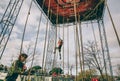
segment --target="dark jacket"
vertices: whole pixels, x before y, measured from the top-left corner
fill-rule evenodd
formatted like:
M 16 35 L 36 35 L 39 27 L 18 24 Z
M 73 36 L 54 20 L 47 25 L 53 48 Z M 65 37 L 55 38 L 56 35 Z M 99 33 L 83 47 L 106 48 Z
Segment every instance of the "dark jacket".
M 17 78 L 19 74 L 21 74 L 23 71 L 24 63 L 20 62 L 22 61 L 17 60 L 16 61 L 12 63 L 12 65 L 9 70 L 8 73 L 7 78 L 6 76 L 6 81 L 16 81 Z

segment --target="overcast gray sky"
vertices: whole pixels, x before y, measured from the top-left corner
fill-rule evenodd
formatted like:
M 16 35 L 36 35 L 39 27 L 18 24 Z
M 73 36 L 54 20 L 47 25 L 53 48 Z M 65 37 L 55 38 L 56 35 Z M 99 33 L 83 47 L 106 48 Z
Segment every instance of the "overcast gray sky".
M 30 0 L 25 0 L 22 7 L 19 15 L 16 22 L 15 26 L 13 30 L 9 41 L 6 49 L 2 58 L 1 63 L 5 64 L 10 66 L 12 58 L 13 60 L 17 59 L 17 55 L 18 57 L 20 47 L 22 34 L 25 23 L 26 18 L 28 11 L 30 3 Z M 108 15 L 108 13 L 105 9 L 104 20 L 107 36 L 108 42 L 112 65 L 113 66 L 113 70 L 116 70 L 115 66 L 118 64 L 120 64 L 119 62 L 120 60 L 120 48 L 117 41 L 110 19 Z M 33 4 L 32 7 L 28 22 L 27 27 L 27 29 L 25 35 L 24 43 L 23 48 L 24 46 L 24 51 L 27 52 L 26 49 L 30 43 L 31 47 L 32 50 L 34 45 L 36 34 L 39 18 L 41 12 L 35 4 Z M 110 9 L 118 34 L 120 39 L 120 29 L 119 25 L 120 15 L 120 7 L 119 9 L 120 0 L 108 0 L 108 5 Z M 36 62 L 40 65 L 41 65 L 42 59 L 43 47 L 44 43 L 44 39 L 46 23 L 46 17 L 45 19 L 43 16 L 40 30 L 39 43 L 38 41 L 37 52 L 36 59 L 35 63 Z M 83 25 L 83 40 L 85 44 L 87 42 L 85 41 L 91 40 L 92 42 L 93 38 L 91 32 L 90 24 L 89 23 L 87 28 L 87 25 Z M 0 19 L 1 19 L 8 4 L 9 0 L 0 0 Z M 72 53 L 76 50 L 73 49 L 73 45 L 72 43 L 74 40 L 73 28 L 71 27 L 69 28 L 70 36 L 69 34 L 70 44 L 69 42 L 70 53 Z M 71 62 L 69 63 L 74 64 L 74 54 L 71 54 L 70 57 Z M 96 30 L 95 32 L 96 36 L 98 36 L 98 32 L 96 28 L 94 29 Z M 62 28 L 60 28 L 61 33 L 60 34 L 59 36 L 62 37 Z M 63 42 L 67 44 L 67 37 L 65 37 L 65 41 Z M 65 45 L 65 50 L 67 53 L 67 45 Z M 65 32 L 65 36 L 67 35 L 67 32 Z M 65 28 L 65 31 L 67 31 L 67 28 Z M 29 62 L 28 65 L 30 64 Z M 66 56 L 65 57 L 66 59 Z M 114 72 L 115 74 L 115 71 Z

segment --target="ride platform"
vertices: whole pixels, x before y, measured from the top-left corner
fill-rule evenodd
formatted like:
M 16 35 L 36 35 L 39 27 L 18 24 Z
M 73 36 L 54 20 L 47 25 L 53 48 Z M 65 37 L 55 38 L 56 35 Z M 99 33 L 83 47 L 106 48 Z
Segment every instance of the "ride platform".
M 80 22 L 86 21 L 98 19 L 102 17 L 104 9 L 104 0 L 49 0 L 51 1 L 47 0 L 36 0 L 36 1 L 38 4 L 42 9 L 46 15 L 53 24 L 58 24 L 71 23 L 75 22 L 75 8 L 76 10 L 76 14 L 78 18 L 77 17 L 77 21 L 82 21 Z M 74 4 L 76 4 L 76 9 L 74 5 Z M 49 10 L 49 15 L 48 13 Z

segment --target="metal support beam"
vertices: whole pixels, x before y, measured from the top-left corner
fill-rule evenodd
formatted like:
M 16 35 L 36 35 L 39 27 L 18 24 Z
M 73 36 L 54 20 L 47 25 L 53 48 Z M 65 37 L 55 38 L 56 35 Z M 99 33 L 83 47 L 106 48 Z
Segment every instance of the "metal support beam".
M 19 13 L 24 0 L 10 0 L 10 1 L 6 9 L 5 13 L 4 13 L 2 18 L 0 22 L 0 29 L 1 27 L 0 32 L 0 60 L 2 56 L 7 44 L 10 37 L 12 31 L 17 18 Z

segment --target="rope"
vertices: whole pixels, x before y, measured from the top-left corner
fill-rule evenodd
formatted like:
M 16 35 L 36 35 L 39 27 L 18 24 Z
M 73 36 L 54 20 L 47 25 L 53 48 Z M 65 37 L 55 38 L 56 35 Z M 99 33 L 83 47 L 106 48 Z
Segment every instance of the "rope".
M 13 0 L 10 0 L 6 9 L 4 14 L 3 15 L 2 20 L 1 18 L 0 25 L 2 22 L 4 17 L 6 12 L 7 12 L 7 10 L 9 7 L 12 1 Z M 15 4 L 16 0 L 15 2 L 12 4 Z M 12 8 L 13 10 L 13 7 Z M 10 10 L 10 12 L 11 12 L 11 11 Z
M 12 9 L 9 14 L 7 18 L 6 21 L 5 20 L 3 20 L 4 17 L 7 11 L 8 7 L 10 6 L 11 3 L 11 1 L 9 3 L 7 7 L 7 8 L 3 16 L 2 19 L 0 23 L 2 23 L 2 21 L 5 21 L 4 23 L 5 23 L 4 27 L 3 28 L 1 32 L 0 37 L 1 37 L 0 44 L 2 44 L 2 41 L 3 41 L 6 32 L 6 33 L 10 23 L 12 24 L 10 21 L 8 22 L 8 19 L 11 19 L 12 18 L 16 8 L 19 0 L 17 2 L 16 1 L 13 3 L 14 5 L 12 6 Z M 11 29 L 13 29 L 14 24 Z M 6 25 L 7 24 L 7 27 L 5 27 Z M 12 11 L 14 12 L 12 13 Z M 2 35 L 2 33 L 4 34 Z M 15 3 L 17 3 L 15 4 Z M 12 14 L 12 15 L 11 15 Z M 8 22 L 8 23 L 7 23 Z M 11 33 L 10 34 L 11 34 Z M 1 36 L 2 36 L 2 37 Z
M 38 25 L 38 30 L 40 30 L 41 19 L 42 19 L 42 11 L 40 15 L 39 25 Z M 42 3 L 42 9 L 44 7 L 45 0 L 43 0 L 43 3 Z M 43 73 L 43 68 L 42 68 L 42 73 Z M 36 41 L 36 44 L 37 44 L 37 41 Z M 36 50 L 36 47 L 35 50 Z M 32 66 L 32 63 L 31 66 Z M 34 55 L 33 56 L 34 57 Z M 33 59 L 34 60 L 34 58 Z M 39 32 L 39 31 L 38 31 Z M 37 37 L 38 37 L 38 36 Z M 38 39 L 38 38 L 37 38 Z M 42 63 L 43 64 L 43 63 Z M 29 79 L 28 79 L 29 80 Z
M 75 34 L 76 30 L 75 32 L 76 29 L 74 29 L 74 35 L 75 47 L 74 46 L 75 50 L 75 58 L 76 70 L 76 76 L 75 81 L 77 81 L 77 74 L 78 70 L 77 65 L 77 46 L 76 42 L 77 44 L 76 39 L 76 32 Z M 74 28 L 75 28 L 75 27 L 74 26 Z
M 91 26 L 92 30 L 95 43 L 96 51 L 97 52 L 98 52 L 98 48 L 97 43 L 95 32 L 92 20 L 91 22 Z M 100 62 L 100 65 L 98 66 L 102 66 L 101 63 L 100 57 L 100 53 L 98 53 L 98 57 Z
M 53 66 L 52 68 L 54 68 L 56 60 L 56 48 L 57 44 L 56 46 L 57 40 L 57 36 L 58 30 L 57 29 L 57 25 L 54 27 L 56 28 L 55 41 L 55 46 L 54 51 L 55 51 L 54 55 Z M 58 22 L 58 4 L 57 7 L 57 14 L 56 25 Z
M 67 51 L 67 55 L 68 59 L 67 57 L 68 69 L 68 76 L 69 74 L 69 27 L 67 27 L 67 41 L 68 39 L 67 44 L 67 49 L 68 47 Z M 68 21 L 68 20 L 67 19 L 67 21 Z
M 30 13 L 30 12 L 32 5 L 32 1 L 34 0 L 31 0 L 30 6 L 28 11 L 27 18 L 26 19 L 24 28 L 22 38 L 20 51 L 20 55 L 22 53 L 22 49 L 23 43 L 24 38 L 27 25 L 28 20 Z
M 74 13 L 75 13 L 75 21 L 76 21 L 76 35 L 77 35 L 76 39 L 78 40 L 78 41 L 76 41 L 78 43 L 78 46 L 79 46 L 79 53 L 80 53 L 80 46 L 79 45 L 78 29 L 77 28 L 78 28 L 77 26 L 77 13 L 76 13 L 76 3 L 75 3 L 75 0 L 74 0 Z M 81 38 L 81 53 L 82 53 L 82 61 L 83 61 L 82 63 L 83 64 L 83 72 L 85 67 L 84 67 L 84 54 L 83 54 L 82 30 L 81 27 L 79 28 L 80 30 L 79 31 L 80 31 L 80 38 Z M 84 81 L 83 76 L 84 74 L 82 76 L 82 81 Z M 76 54 L 76 59 L 77 59 L 77 54 Z M 80 17 L 78 16 L 78 20 Z M 77 63 L 77 60 L 76 60 L 76 63 Z M 77 78 L 76 78 L 76 81 L 77 81 Z M 76 68 L 77 69 L 77 67 Z M 78 71 L 76 70 L 76 71 Z M 77 72 L 76 72 L 77 73 Z M 77 75 L 77 74 L 76 74 Z
M 41 12 L 40 17 L 38 28 L 36 39 L 34 48 L 32 61 L 31 64 L 31 65 L 28 76 L 28 81 L 29 81 L 30 77 L 30 74 L 32 69 L 34 58 L 36 53 L 36 49 L 38 40 L 40 30 L 40 26 L 42 17 L 42 13 Z
M 4 24 L 4 28 L 3 26 L 0 36 L 1 37 L 2 35 L 2 39 L 3 38 L 5 34 L 3 32 L 5 31 L 5 33 L 8 28 L 8 24 L 7 22 L 9 21 L 5 21 L 4 23 L 7 23 L 7 27 L 7 29 Z M 10 0 L 8 5 L 6 9 L 4 14 L 3 15 L 2 20 L 1 18 L 0 24 L 4 21 L 3 18 L 4 20 L 5 14 L 6 14 L 9 7 L 12 1 L 13 0 Z M 18 4 L 14 5 L 13 5 L 11 9 L 13 10 L 10 10 L 9 14 L 6 20 L 8 20 L 9 19 L 12 12 L 15 7 L 16 9 L 16 5 Z M 16 0 L 15 0 L 13 4 L 17 3 L 16 2 Z M 1 43 L 1 42 L 3 39 L 0 41 L 0 45 Z M 19 1 L 20 0 L 18 0 L 18 1 Z M 3 36 L 2 34 L 3 33 Z
M 120 47 L 120 39 L 117 32 L 113 19 L 108 6 L 106 2 L 105 6 L 106 5 L 110 19 L 113 26 L 114 31 L 117 38 L 117 40 Z
M 49 49 L 48 50 L 49 46 L 50 38 L 50 26 L 49 28 L 48 39 L 48 43 L 46 49 L 47 47 L 47 53 Z M 51 12 L 50 14 L 50 18 L 51 20 L 52 12 L 52 11 L 49 12 Z M 46 61 L 45 63 L 45 68 L 46 66 Z M 46 59 L 48 59 L 47 56 Z M 50 58 L 50 57 L 49 56 L 49 58 Z
M 57 27 L 55 27 L 56 31 L 55 36 L 55 46 L 54 51 L 56 51 L 56 45 L 57 39 L 56 41 L 57 37 Z M 56 53 L 54 53 L 53 65 L 52 68 L 54 68 L 55 64 Z
M 106 77 L 107 77 L 107 71 L 106 64 L 104 51 L 102 38 L 101 29 L 100 23 L 98 19 L 98 26 L 100 38 L 101 46 L 102 51 L 103 55 L 103 60 L 105 69 Z M 107 78 L 107 79 L 108 79 L 109 78 Z
M 82 60 L 80 52 L 80 45 L 81 45 L 81 49 L 82 57 L 84 58 L 83 54 L 83 50 L 82 47 L 83 49 L 82 43 L 83 45 L 82 40 L 83 40 L 82 37 L 82 29 L 80 20 L 80 16 L 78 14 L 79 27 L 79 33 L 78 35 L 78 30 L 77 28 L 78 40 L 79 53 L 79 59 L 81 72 L 82 74 L 84 70 L 83 69 L 84 60 L 82 64 Z M 82 75 L 82 81 L 84 81 L 83 77 L 84 75 L 83 73 Z M 81 42 L 79 39 L 79 34 L 80 36 Z M 79 41 L 80 41 L 80 42 L 79 43 Z M 81 43 L 82 44 L 80 44 L 80 43 Z
M 44 68 L 43 68 L 43 65 L 44 65 L 44 58 L 45 58 L 44 54 L 43 54 L 43 60 L 42 60 L 42 73 L 43 73 L 43 70 Z M 44 8 L 45 0 L 43 0 L 43 3 L 42 3 L 42 10 Z M 40 20 L 41 20 L 42 18 Z M 42 12 L 41 12 L 42 13 Z M 42 15 L 42 14 L 41 14 Z M 46 65 L 45 66 L 46 66 Z
M 59 35 L 56 35 L 60 38 L 61 38 L 60 33 L 60 27 L 57 27 L 58 31 L 57 34 Z M 60 54 L 62 53 L 59 53 L 59 59 L 61 59 L 61 55 Z M 57 19 L 58 21 L 58 18 Z M 57 24 L 58 24 L 58 23 L 57 22 Z
M 42 67 L 43 67 L 42 72 L 44 68 L 45 70 L 45 65 L 44 67 L 45 63 L 44 65 L 45 58 L 44 60 L 45 56 L 45 50 L 47 38 L 48 30 L 48 18 L 47 20 L 46 29 L 45 38 L 44 47 L 43 54 Z M 49 0 L 48 9 L 47 17 L 48 16 L 49 16 L 50 4 L 50 0 Z
M 40 27 L 42 17 L 42 13 L 41 12 L 40 17 L 38 28 L 36 39 L 34 48 L 32 61 L 30 69 L 28 75 L 28 81 L 29 81 L 30 77 L 31 69 L 33 65 L 34 57 L 36 53 L 36 48 L 38 40 Z M 32 5 L 32 0 L 30 6 L 29 10 L 28 15 L 30 14 L 30 10 Z M 43 5 L 42 6 L 43 8 Z M 27 18 L 28 20 L 28 17 Z M 27 23 L 27 22 L 26 21 L 26 23 Z
M 55 46 L 54 51 L 55 51 L 54 55 L 53 66 L 52 68 L 54 68 L 56 60 L 56 48 L 57 38 L 57 34 L 58 30 L 57 32 L 57 27 L 55 27 L 56 31 L 55 36 Z M 58 4 L 57 7 L 57 16 L 56 23 L 58 23 Z M 56 24 L 56 26 L 57 26 L 57 25 Z
M 56 34 L 54 35 L 56 35 L 55 38 L 55 52 L 56 50 L 56 48 L 57 44 L 56 46 L 57 42 L 57 34 L 58 34 L 60 30 L 58 28 L 56 24 Z M 57 25 L 58 23 L 58 16 L 59 6 L 57 4 L 57 16 L 56 23 Z M 56 53 L 54 55 L 54 62 L 53 62 L 54 64 L 53 69 L 55 65 L 55 61 L 57 63 L 56 57 L 57 57 Z M 59 3 L 59 0 L 58 1 Z M 59 49 L 58 48 L 58 50 L 59 50 Z
M 9 35 L 8 33 L 8 37 L 5 44 L 2 52 L 0 56 L 0 61 L 2 57 L 7 44 L 11 34 L 14 26 L 15 22 L 14 23 L 11 29 Z M 20 10 L 23 3 L 23 0 L 19 8 L 19 10 L 17 14 L 18 17 L 18 15 Z M 4 37 L 3 37 L 1 41 L 0 40 L 0 45 L 2 41 Z M 15 20 L 16 22 L 17 17 L 16 16 Z M 13 16 L 12 14 L 11 18 Z M 18 1 L 19 1 L 20 0 L 18 0 Z M 16 5 L 17 7 L 17 4 Z M 9 6 L 9 5 L 8 4 L 8 6 Z M 15 8 L 16 10 L 16 7 Z M 7 10 L 6 9 L 6 11 L 7 11 Z M 13 13 L 14 13 L 14 12 L 13 11 Z M 7 27 L 8 27 L 8 26 L 7 25 Z
M 96 53 L 98 53 L 98 58 L 100 63 L 99 64 L 96 56 L 97 55 L 94 56 L 95 60 L 97 63 L 96 68 L 97 66 L 97 68 L 100 72 L 102 79 L 103 81 L 104 79 L 101 67 L 102 67 L 100 57 L 100 53 L 98 51 L 97 42 L 95 34 L 94 25 L 93 27 L 93 22 L 91 20 L 91 26 L 92 30 L 95 43 L 95 45 L 96 49 L 95 47 L 96 51 L 95 49 Z
M 58 33 L 57 34 L 59 35 L 56 35 L 60 38 L 61 38 L 60 33 L 60 27 L 58 27 Z
M 64 70 L 64 42 L 63 44 L 63 72 Z M 63 24 L 63 32 L 62 37 L 63 35 L 63 42 L 64 40 L 64 28 L 65 24 Z M 62 19 L 63 23 L 65 22 L 65 18 L 63 16 L 63 21 Z M 63 13 L 64 15 L 64 10 Z
M 78 68 L 77 61 L 77 42 L 76 37 L 77 39 L 76 35 L 78 34 L 75 33 L 77 28 L 77 17 L 76 8 L 76 4 L 75 0 L 74 1 L 74 10 L 75 18 L 75 22 L 76 26 L 74 30 L 74 33 L 75 37 L 74 35 L 75 41 L 76 53 L 75 52 L 76 56 L 75 58 L 76 60 L 76 76 L 75 81 L 77 81 Z
M 63 72 L 64 70 L 64 42 L 63 44 Z M 63 42 L 64 40 L 64 24 L 63 25 Z M 63 17 L 63 21 L 64 23 L 64 18 Z M 64 12 L 63 11 L 63 13 L 64 13 Z
M 4 25 L 3 30 L 1 31 L 1 35 L 0 36 L 2 35 L 2 37 L 1 37 L 2 39 L 0 40 L 0 45 L 3 39 L 4 39 L 5 34 L 7 31 L 8 30 L 9 24 L 13 25 L 12 28 L 13 29 L 13 26 L 14 26 L 17 17 L 15 19 L 14 23 L 11 23 L 11 21 L 10 20 L 12 19 L 13 16 L 14 16 L 15 11 L 19 2 L 19 0 L 17 2 L 16 1 L 13 4 L 16 4 L 12 6 L 12 10 L 10 12 L 7 18 L 6 21 L 5 20 L 1 20 L 1 21 L 5 21 L 4 23 L 8 25 Z M 23 1 L 22 2 L 19 9 L 21 8 Z M 19 14 L 20 9 L 17 14 Z M 3 32 L 3 35 L 2 35 Z M 6 10 L 7 11 L 7 9 Z M 12 4 L 12 3 L 11 3 Z M 6 12 L 5 12 L 6 13 Z M 17 15 L 18 16 L 18 15 Z M 9 20 L 9 21 L 8 21 Z M 6 26 L 7 26 L 7 27 Z M 10 34 L 11 34 L 11 33 Z
M 108 57 L 110 69 L 111 77 L 112 75 L 112 80 L 114 81 L 114 79 L 113 75 L 111 62 L 109 50 L 108 45 L 106 34 L 105 28 L 103 20 L 102 19 L 103 30 L 105 41 L 106 48 Z M 109 76 L 108 78 L 110 79 Z

